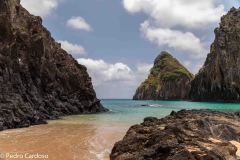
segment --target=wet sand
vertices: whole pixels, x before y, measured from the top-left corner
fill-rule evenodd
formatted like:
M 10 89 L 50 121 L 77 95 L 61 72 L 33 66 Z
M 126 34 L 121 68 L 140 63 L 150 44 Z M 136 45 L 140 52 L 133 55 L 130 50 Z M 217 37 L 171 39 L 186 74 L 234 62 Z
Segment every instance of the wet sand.
M 49 121 L 47 125 L 32 126 L 28 128 L 16 129 L 1 131 L 0 134 L 0 155 L 4 156 L 3 160 L 14 159 L 16 160 L 21 159 L 26 159 L 32 154 L 37 154 L 47 156 L 47 158 L 42 158 L 40 159 L 55 160 L 75 160 L 96 160 L 100 159 L 103 160 L 108 160 L 112 148 L 115 142 L 121 140 L 130 126 L 121 124 L 122 125 L 96 124 L 79 124 L 63 123 L 60 121 Z M 9 154 L 20 156 L 17 158 L 9 158 Z M 23 155 L 23 158 L 19 157 Z M 8 154 L 8 158 L 6 157 Z

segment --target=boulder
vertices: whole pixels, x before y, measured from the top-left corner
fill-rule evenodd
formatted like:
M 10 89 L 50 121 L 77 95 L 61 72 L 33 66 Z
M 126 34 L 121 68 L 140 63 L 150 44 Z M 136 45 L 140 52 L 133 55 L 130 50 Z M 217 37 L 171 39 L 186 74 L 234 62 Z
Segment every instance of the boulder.
M 130 127 L 123 139 L 115 144 L 111 152 L 110 157 L 111 160 L 185 160 L 211 160 L 215 159 L 222 160 L 235 160 L 240 157 L 236 154 L 237 148 L 234 144 L 239 144 L 240 136 L 240 129 L 239 125 L 240 121 L 239 112 L 235 113 L 228 113 L 212 110 L 181 110 L 177 112 L 173 111 L 170 115 L 160 119 L 153 117 L 148 117 L 144 119 L 144 122 L 139 125 L 134 125 Z

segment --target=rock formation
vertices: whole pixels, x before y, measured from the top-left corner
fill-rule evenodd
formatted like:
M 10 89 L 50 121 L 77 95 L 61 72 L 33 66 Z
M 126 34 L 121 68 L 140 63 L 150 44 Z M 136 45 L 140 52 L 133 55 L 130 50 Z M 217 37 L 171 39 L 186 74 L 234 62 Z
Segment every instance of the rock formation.
M 206 60 L 203 66 L 198 73 L 192 83 L 189 99 L 195 101 L 210 101 L 233 102 L 240 102 L 240 31 L 240 8 L 238 9 L 232 8 L 227 14 L 221 17 L 220 27 L 215 29 L 215 39 L 211 46 L 210 52 L 207 56 Z
M 134 100 L 138 100 L 165 99 L 177 100 L 184 99 L 187 97 L 190 90 L 190 83 L 194 76 L 170 54 L 166 52 L 161 52 L 156 58 L 154 62 L 154 66 L 151 69 L 147 79 L 138 87 L 134 96 L 133 97 Z
M 61 44 L 57 43 L 51 36 L 50 32 L 42 26 L 42 18 L 29 14 L 20 4 L 20 0 L 0 0 L 0 130 L 11 128 L 24 127 L 36 124 L 46 123 L 45 119 L 54 119 L 60 116 L 64 115 L 86 113 L 94 113 L 106 111 L 97 98 L 92 86 L 91 79 L 88 74 L 85 66 L 81 65 L 69 54 L 61 48 Z
M 235 160 L 240 157 L 236 154 L 237 148 L 235 145 L 239 146 L 240 132 L 240 126 L 239 128 L 240 119 L 239 112 L 234 113 L 227 113 L 210 110 L 183 110 L 176 112 L 172 111 L 171 115 L 161 119 L 150 117 L 145 118 L 143 123 L 131 127 L 123 139 L 115 144 L 110 155 L 111 160 L 164 160 L 211 160 L 215 159 L 222 160 Z

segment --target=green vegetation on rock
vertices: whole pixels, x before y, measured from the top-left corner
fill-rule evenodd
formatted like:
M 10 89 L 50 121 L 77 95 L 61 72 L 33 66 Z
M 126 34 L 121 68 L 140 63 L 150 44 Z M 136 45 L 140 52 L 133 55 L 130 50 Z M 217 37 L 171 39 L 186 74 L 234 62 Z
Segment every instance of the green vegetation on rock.
M 167 52 L 163 51 L 165 52 L 160 52 L 162 53 L 158 55 L 154 62 L 154 66 L 151 68 L 150 73 L 153 77 L 157 78 L 161 76 L 163 81 L 175 81 L 180 75 L 185 74 L 189 76 L 189 77 L 193 77 L 194 76 L 171 55 Z
M 176 81 L 184 75 L 191 79 L 194 77 L 184 66 L 180 64 L 180 62 L 167 52 L 163 51 L 158 55 L 154 61 L 154 65 L 150 70 L 150 74 L 149 74 L 147 79 L 139 86 L 139 90 L 141 88 L 145 88 L 145 90 L 149 90 L 149 89 L 157 92 L 161 89 L 162 85 L 167 82 L 171 82 L 176 83 Z
M 11 0 L 10 5 L 10 7 L 13 8 L 14 6 L 14 4 Z
M 174 81 L 178 78 L 178 74 L 173 72 L 166 72 L 163 76 L 163 81 Z
M 24 31 L 26 30 L 26 29 L 23 25 L 21 29 Z
M 210 52 L 214 52 L 215 50 L 214 42 L 213 44 L 212 42 Z

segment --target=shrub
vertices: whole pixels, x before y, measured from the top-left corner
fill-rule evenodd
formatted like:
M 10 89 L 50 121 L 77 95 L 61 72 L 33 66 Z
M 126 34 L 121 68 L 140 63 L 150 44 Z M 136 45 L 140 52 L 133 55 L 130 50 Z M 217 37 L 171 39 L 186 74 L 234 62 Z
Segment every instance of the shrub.
M 154 82 L 150 84 L 151 88 L 154 88 L 152 89 L 156 90 L 158 86 L 158 82 L 156 81 L 155 81 Z
M 168 72 L 164 74 L 163 77 L 163 81 L 175 81 L 177 79 L 178 75 L 178 74 L 170 72 Z

